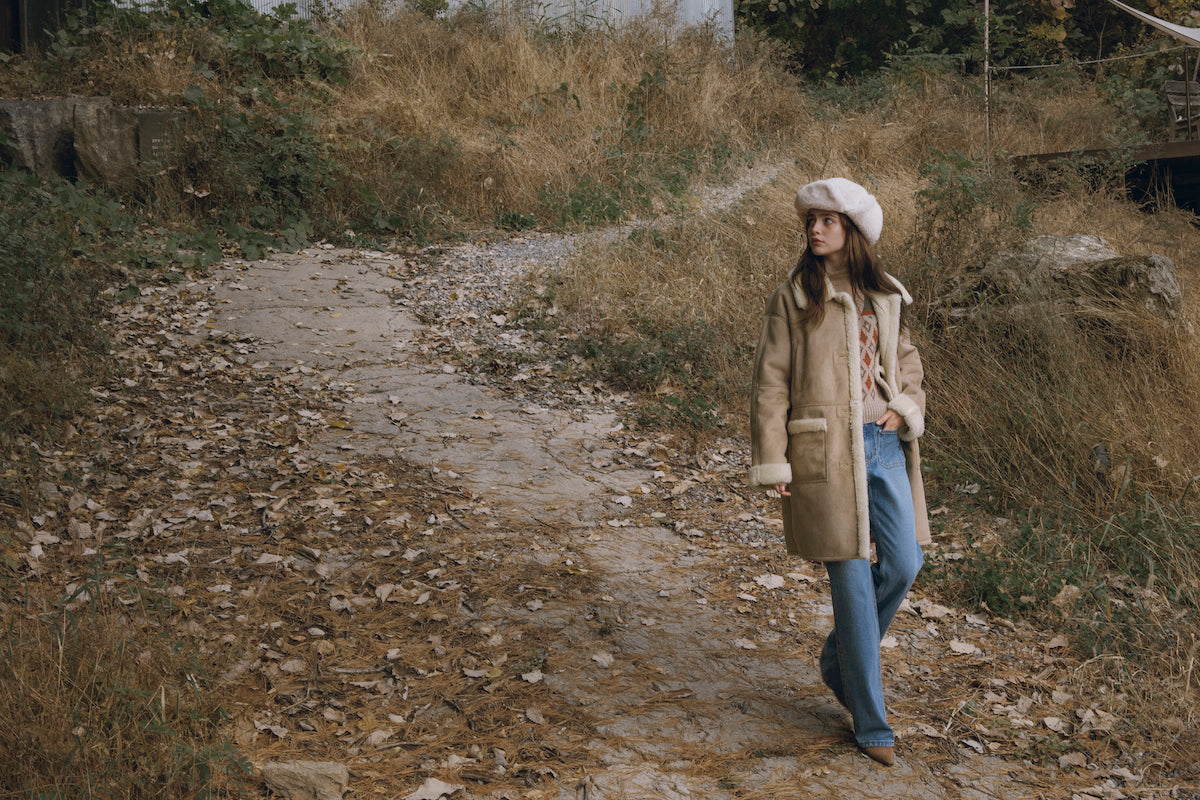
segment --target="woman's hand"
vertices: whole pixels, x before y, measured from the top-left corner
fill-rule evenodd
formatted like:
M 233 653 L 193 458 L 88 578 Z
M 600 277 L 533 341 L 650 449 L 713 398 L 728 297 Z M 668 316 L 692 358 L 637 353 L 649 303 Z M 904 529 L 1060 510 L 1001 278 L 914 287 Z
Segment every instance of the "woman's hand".
M 782 496 L 786 497 L 791 495 L 787 488 L 787 484 L 779 483 L 780 484 L 775 484 L 772 488 Z
M 874 423 L 890 431 L 898 430 L 904 423 L 903 417 L 894 410 L 890 409 Z

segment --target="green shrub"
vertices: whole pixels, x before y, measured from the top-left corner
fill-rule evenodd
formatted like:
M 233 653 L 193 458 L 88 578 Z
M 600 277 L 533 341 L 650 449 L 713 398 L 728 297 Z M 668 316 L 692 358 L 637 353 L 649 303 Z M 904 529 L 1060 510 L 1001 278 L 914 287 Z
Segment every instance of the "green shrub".
M 325 207 L 331 195 L 336 195 L 351 179 L 329 153 L 317 130 L 317 120 L 310 113 L 293 108 L 264 92 L 250 109 L 208 98 L 198 89 L 187 93 L 194 114 L 178 135 L 170 138 L 164 166 L 170 181 L 158 182 L 163 192 L 178 191 L 186 210 L 206 221 L 228 228 L 234 224 L 269 232 L 291 227 L 302 218 L 322 219 L 316 211 Z
M 4 213 L 0 215 L 0 408 L 4 408 L 0 430 L 29 430 L 64 420 L 86 397 L 86 383 L 79 378 L 89 372 L 107 344 L 99 326 L 105 310 L 98 293 L 110 271 L 95 253 L 96 240 L 133 235 L 133 222 L 115 204 L 92 197 L 65 181 L 44 186 L 30 175 L 13 170 L 0 170 L 0 195 L 10 199 Z

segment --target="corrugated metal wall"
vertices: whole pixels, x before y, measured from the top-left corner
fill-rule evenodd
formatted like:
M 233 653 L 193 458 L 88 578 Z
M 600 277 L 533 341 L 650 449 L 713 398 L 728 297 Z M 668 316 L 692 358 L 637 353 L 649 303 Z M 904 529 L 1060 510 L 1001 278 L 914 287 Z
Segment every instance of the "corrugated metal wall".
M 0 0 L 0 50 L 17 51 L 29 43 L 37 43 L 46 41 L 45 30 L 56 30 L 66 12 L 86 5 L 90 0 Z M 568 26 L 587 25 L 594 21 L 616 24 L 650 11 L 656 0 L 537 0 L 533 6 L 535 15 L 543 20 L 558 21 Z M 714 24 L 719 37 L 729 40 L 733 39 L 733 19 L 732 0 L 675 0 L 677 15 L 682 25 Z M 301 15 L 307 17 L 319 6 L 336 7 L 352 4 L 355 0 L 290 0 Z M 289 0 L 244 0 L 259 11 L 268 13 Z M 451 6 L 464 4 L 467 0 L 448 0 Z M 112 0 L 119 3 L 133 0 Z
M 539 0 L 532 5 L 535 15 L 542 19 L 562 22 L 570 26 L 585 25 L 594 20 L 618 25 L 623 19 L 630 19 L 653 10 L 656 0 Z M 682 25 L 714 24 L 718 36 L 733 41 L 733 0 L 673 0 L 677 17 Z M 245 0 L 261 12 L 268 12 L 288 0 Z M 322 0 L 292 0 L 303 17 Z M 324 6 L 348 5 L 355 0 L 325 0 Z M 451 7 L 465 4 L 466 0 L 448 0 Z M 672 6 L 672 0 L 657 0 L 658 5 Z M 491 0 L 499 5 L 500 0 Z
M 540 5 L 542 18 L 553 20 L 562 20 L 575 24 L 586 23 L 592 20 L 601 20 L 615 24 L 654 11 L 656 6 L 673 10 L 680 24 L 684 26 L 713 24 L 719 37 L 733 41 L 733 9 L 732 0 L 677 0 L 665 2 L 661 0 L 544 0 Z
M 287 2 L 291 2 L 296 8 L 300 16 L 305 17 L 310 16 L 314 6 L 318 5 L 318 0 L 245 0 L 250 5 L 260 12 L 269 13 L 278 6 L 283 5 Z M 324 5 L 335 5 L 337 4 L 326 3 Z

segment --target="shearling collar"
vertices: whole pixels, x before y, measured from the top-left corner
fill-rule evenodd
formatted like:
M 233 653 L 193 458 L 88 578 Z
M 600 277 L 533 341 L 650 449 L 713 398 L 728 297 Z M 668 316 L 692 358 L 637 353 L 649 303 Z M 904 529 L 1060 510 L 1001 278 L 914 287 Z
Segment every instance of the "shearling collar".
M 789 282 L 794 299 L 801 311 L 807 309 L 810 301 L 797 276 L 792 278 Z M 827 297 L 843 302 L 848 308 L 852 303 L 848 294 L 836 292 L 830 280 L 827 276 L 825 280 Z M 893 276 L 888 275 L 899 289 L 901 302 L 905 305 L 912 304 L 912 299 L 903 284 Z M 890 296 L 890 293 L 874 292 L 868 292 L 873 304 L 885 303 Z

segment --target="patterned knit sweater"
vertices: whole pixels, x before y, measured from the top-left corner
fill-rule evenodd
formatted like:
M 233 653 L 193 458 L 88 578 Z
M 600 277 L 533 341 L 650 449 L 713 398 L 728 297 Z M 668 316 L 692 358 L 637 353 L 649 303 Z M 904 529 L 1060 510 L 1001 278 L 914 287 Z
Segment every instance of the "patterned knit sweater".
M 877 355 L 879 338 L 878 325 L 874 309 L 869 298 L 864 298 L 859 308 L 860 372 L 863 385 L 863 422 L 874 422 L 887 412 L 887 399 L 882 396 L 876 377 L 879 368 Z
M 839 271 L 827 273 L 835 291 L 853 295 L 859 313 L 860 369 L 863 392 L 863 423 L 873 423 L 886 413 L 888 399 L 883 396 L 876 378 L 879 368 L 877 355 L 879 336 L 877 320 L 874 309 L 869 298 L 857 295 L 851 287 L 847 270 L 843 269 Z

